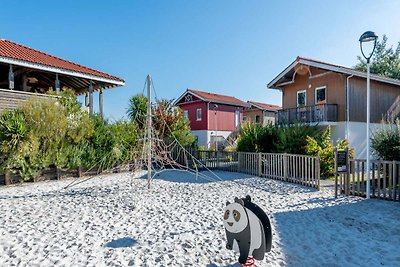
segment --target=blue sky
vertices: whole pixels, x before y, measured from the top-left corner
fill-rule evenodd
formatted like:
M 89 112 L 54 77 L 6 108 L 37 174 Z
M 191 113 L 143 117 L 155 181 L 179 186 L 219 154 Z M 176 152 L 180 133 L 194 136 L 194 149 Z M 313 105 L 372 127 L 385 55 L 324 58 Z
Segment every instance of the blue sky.
M 364 0 L 342 1 L 231 1 L 81 1 L 1 1 L 2 19 L 0 37 L 14 41 L 126 79 L 126 86 L 106 91 L 104 95 L 105 114 L 111 119 L 119 119 L 125 116 L 129 97 L 142 91 L 146 75 L 151 74 L 159 98 L 177 98 L 186 88 L 190 88 L 235 96 L 245 101 L 250 100 L 278 104 L 282 103 L 279 91 L 266 89 L 266 84 L 272 79 L 299 55 L 346 66 L 354 66 L 360 53 L 358 39 L 365 30 L 373 30 L 380 36 L 386 32 L 392 45 L 400 40 L 400 1 L 368 1 Z

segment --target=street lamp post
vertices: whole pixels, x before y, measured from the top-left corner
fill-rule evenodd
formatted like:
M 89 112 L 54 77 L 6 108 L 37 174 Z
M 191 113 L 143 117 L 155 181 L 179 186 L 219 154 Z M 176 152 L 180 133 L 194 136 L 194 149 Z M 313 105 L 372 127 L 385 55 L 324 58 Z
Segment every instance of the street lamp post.
M 218 150 L 218 143 L 217 138 L 218 140 L 217 125 L 218 125 L 217 122 L 217 111 L 218 105 L 216 104 L 214 104 L 214 108 L 215 120 L 215 148 L 217 152 Z
M 367 114 L 366 123 L 367 121 L 366 130 L 366 136 L 367 140 L 366 149 L 367 154 L 366 157 L 366 174 L 367 182 L 366 195 L 367 199 L 370 198 L 370 172 L 371 168 L 370 163 L 370 60 L 373 54 L 375 49 L 378 36 L 374 32 L 370 31 L 367 31 L 361 35 L 359 39 L 361 52 L 367 62 Z M 363 49 L 363 45 L 370 42 L 374 42 L 373 45 L 374 45 L 372 50 L 369 54 L 365 54 Z

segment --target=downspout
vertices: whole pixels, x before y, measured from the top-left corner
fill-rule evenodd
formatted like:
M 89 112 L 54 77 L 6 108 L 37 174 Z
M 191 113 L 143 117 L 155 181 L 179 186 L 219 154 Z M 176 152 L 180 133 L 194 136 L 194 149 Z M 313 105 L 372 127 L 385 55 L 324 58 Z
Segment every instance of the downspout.
M 209 137 L 209 128 L 210 130 L 209 125 L 209 106 L 210 102 L 207 102 L 207 128 L 206 132 L 207 138 L 206 143 L 207 141 L 206 148 L 207 150 L 209 147 L 209 145 L 211 141 L 211 134 L 210 136 L 210 140 Z
M 349 107 L 350 103 L 349 98 L 349 79 L 353 77 L 355 75 L 351 75 L 346 78 L 346 134 L 345 132 L 346 139 L 349 143 Z

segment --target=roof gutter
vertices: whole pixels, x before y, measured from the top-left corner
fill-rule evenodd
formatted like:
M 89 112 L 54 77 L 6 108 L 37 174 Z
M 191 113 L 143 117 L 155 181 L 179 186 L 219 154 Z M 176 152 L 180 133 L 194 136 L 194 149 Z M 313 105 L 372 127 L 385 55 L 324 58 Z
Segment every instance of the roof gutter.
M 353 77 L 354 75 L 352 74 L 346 78 L 346 130 L 345 137 L 346 135 L 346 140 L 349 141 L 349 107 L 350 103 L 349 98 L 349 79 Z

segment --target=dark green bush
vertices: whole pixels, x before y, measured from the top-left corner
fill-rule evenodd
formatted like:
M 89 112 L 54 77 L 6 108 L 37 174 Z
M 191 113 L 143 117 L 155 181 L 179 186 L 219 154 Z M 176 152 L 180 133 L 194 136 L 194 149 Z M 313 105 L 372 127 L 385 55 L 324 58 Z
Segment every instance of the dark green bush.
M 321 131 L 317 126 L 313 126 L 298 124 L 285 126 L 281 126 L 270 124 L 264 126 L 260 124 L 248 123 L 241 128 L 241 133 L 238 140 L 238 151 L 255 152 L 280 153 L 306 154 L 307 136 L 319 138 Z
M 276 144 L 278 131 L 277 127 L 271 124 L 264 126 L 260 124 L 248 123 L 242 127 L 240 135 L 238 140 L 237 147 L 237 151 L 252 152 L 272 152 L 276 151 Z
M 306 154 L 307 137 L 311 137 L 319 139 L 321 135 L 321 129 L 317 126 L 313 125 L 301 124 L 293 124 L 285 126 L 278 126 L 278 134 L 276 142 L 276 152 L 282 153 L 297 154 Z
M 400 121 L 397 119 L 395 124 L 385 124 L 383 128 L 379 129 L 375 132 L 371 138 L 371 146 L 375 155 L 384 160 L 393 160 L 400 161 Z

